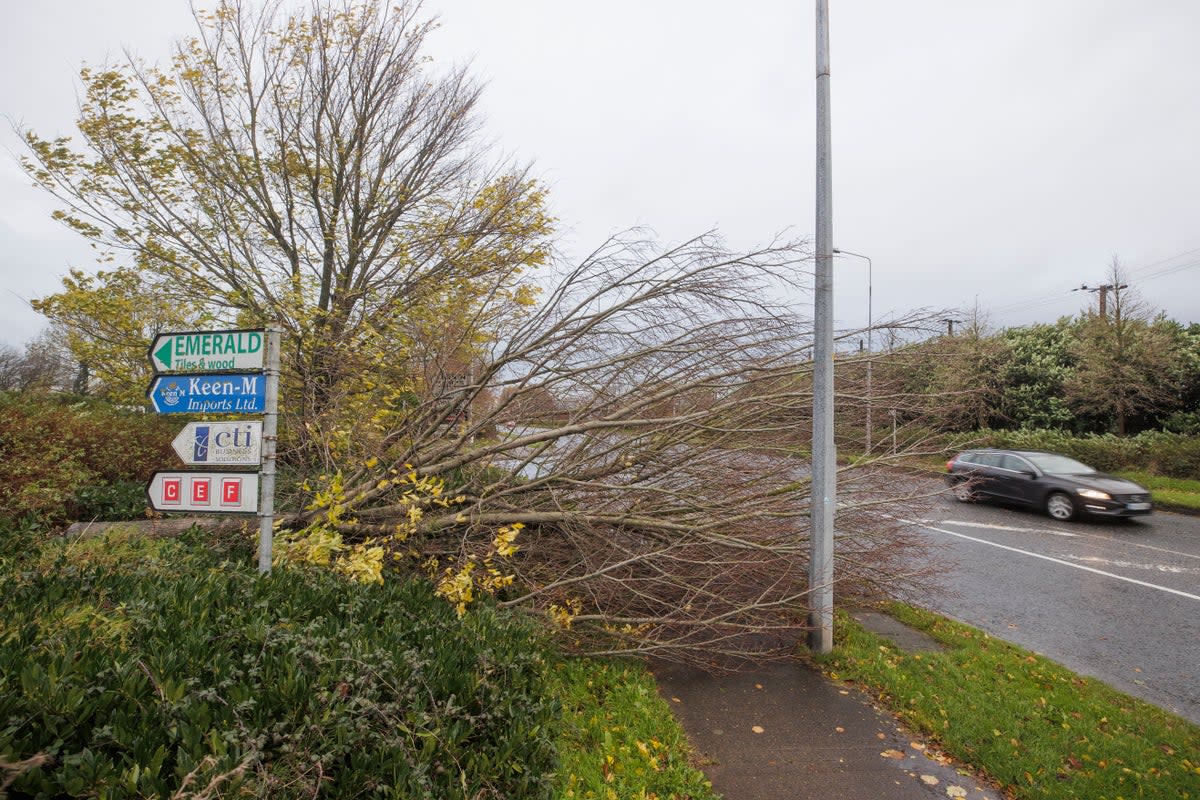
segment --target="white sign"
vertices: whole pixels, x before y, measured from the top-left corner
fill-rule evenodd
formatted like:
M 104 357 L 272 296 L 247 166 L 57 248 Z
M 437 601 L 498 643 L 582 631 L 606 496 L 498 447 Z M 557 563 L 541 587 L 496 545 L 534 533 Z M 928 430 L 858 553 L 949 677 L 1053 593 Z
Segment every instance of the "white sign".
M 259 478 L 258 473 L 170 472 L 157 472 L 146 488 L 151 507 L 159 511 L 165 511 L 254 513 L 258 510 Z
M 264 330 L 225 330 L 164 333 L 156 336 L 149 349 L 149 357 L 155 372 L 213 372 L 229 370 L 262 370 L 264 362 Z
M 259 466 L 261 459 L 262 425 L 261 421 L 242 421 L 238 422 L 191 422 L 176 436 L 172 444 L 175 451 L 185 464 L 194 466 L 215 465 Z

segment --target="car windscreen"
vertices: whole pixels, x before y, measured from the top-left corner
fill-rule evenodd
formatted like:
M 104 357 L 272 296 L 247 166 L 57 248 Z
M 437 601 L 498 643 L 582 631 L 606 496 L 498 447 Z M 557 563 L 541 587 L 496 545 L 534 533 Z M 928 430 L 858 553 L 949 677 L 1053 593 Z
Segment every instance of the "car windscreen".
M 1028 453 L 1022 455 L 1044 472 L 1050 474 L 1080 474 L 1097 472 L 1093 468 L 1068 457 L 1054 454 L 1036 453 Z

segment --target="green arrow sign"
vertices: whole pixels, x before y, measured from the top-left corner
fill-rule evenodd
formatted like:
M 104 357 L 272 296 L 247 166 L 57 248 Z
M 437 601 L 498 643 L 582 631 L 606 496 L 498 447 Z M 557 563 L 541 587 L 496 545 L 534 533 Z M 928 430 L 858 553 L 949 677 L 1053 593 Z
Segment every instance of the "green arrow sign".
M 157 368 L 158 362 L 164 365 L 165 369 L 170 370 L 172 361 L 171 355 L 172 347 L 172 343 L 168 338 L 158 350 L 154 351 L 152 360 Z
M 233 330 L 176 332 L 159 334 L 149 347 L 148 355 L 155 372 L 194 373 L 209 373 L 217 371 L 239 371 L 262 370 L 264 362 L 264 331 L 257 330 Z

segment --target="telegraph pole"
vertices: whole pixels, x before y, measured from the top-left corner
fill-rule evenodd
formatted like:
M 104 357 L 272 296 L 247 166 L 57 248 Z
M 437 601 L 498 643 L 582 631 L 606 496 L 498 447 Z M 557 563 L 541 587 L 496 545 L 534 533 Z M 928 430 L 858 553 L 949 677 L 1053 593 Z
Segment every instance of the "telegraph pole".
M 809 571 L 809 646 L 818 653 L 829 653 L 833 645 L 833 563 L 834 515 L 836 504 L 836 455 L 833 432 L 834 395 L 833 388 L 833 318 L 832 211 L 829 28 L 828 0 L 816 0 L 816 249 L 814 307 L 814 369 L 812 458 L 810 525 L 811 547 Z
M 1128 284 L 1103 284 L 1099 286 L 1090 287 L 1085 284 L 1071 291 L 1086 291 L 1098 294 L 1099 317 L 1107 320 L 1107 296 L 1109 291 L 1118 291 L 1128 288 Z

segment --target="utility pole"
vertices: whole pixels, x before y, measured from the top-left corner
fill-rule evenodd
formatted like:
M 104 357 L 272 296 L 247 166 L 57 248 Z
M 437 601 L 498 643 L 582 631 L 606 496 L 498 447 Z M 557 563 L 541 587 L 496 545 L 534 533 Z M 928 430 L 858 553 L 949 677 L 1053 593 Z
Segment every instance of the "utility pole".
M 947 318 L 945 319 L 941 320 L 947 324 L 947 336 L 953 337 L 954 333 L 954 325 L 962 322 L 962 320 Z
M 1090 287 L 1085 284 L 1071 291 L 1086 291 L 1098 294 L 1099 317 L 1107 320 L 1107 296 L 1109 291 L 1118 291 L 1128 288 L 1128 284 L 1103 284 L 1099 286 Z
M 836 506 L 836 455 L 833 432 L 834 401 L 833 380 L 833 318 L 832 213 L 829 28 L 828 0 L 816 0 L 816 251 L 814 305 L 814 365 L 812 463 L 810 517 L 810 555 L 808 595 L 810 633 L 809 646 L 817 653 L 830 653 L 833 643 L 833 564 L 834 514 Z
M 859 253 L 833 248 L 832 253 L 839 255 L 843 254 L 865 259 L 868 265 L 867 344 L 866 387 L 867 403 L 865 425 L 865 454 L 869 455 L 873 445 L 873 423 L 872 416 L 873 392 L 872 381 L 873 349 L 872 345 L 873 327 L 872 299 L 873 287 L 873 263 L 870 257 Z M 862 348 L 860 339 L 860 352 Z

